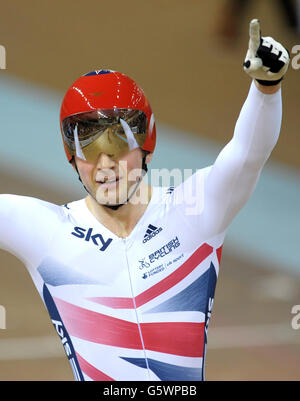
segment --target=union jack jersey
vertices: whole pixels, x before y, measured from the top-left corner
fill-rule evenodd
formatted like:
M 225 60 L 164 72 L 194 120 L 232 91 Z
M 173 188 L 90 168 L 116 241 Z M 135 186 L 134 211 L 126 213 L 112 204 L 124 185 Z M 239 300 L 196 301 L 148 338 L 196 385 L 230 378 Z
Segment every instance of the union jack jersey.
M 71 365 L 76 380 L 117 381 L 204 381 L 204 367 L 207 339 L 207 331 L 212 309 L 224 238 L 230 223 L 252 194 L 262 169 L 278 138 L 281 120 L 281 93 L 264 95 L 253 85 L 239 117 L 233 138 L 220 153 L 213 165 L 199 170 L 177 187 L 153 187 L 153 193 L 145 212 L 127 238 L 120 238 L 107 228 L 89 211 L 85 198 L 60 206 L 34 198 L 12 195 L 0 195 L 0 246 L 14 254 L 24 262 L 42 298 Z

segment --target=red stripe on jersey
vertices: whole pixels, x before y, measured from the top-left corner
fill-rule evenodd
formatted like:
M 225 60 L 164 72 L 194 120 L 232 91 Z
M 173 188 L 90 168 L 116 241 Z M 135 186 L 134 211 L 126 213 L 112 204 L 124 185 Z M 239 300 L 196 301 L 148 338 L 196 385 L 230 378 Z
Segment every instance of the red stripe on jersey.
M 149 350 L 190 357 L 203 357 L 204 339 L 204 333 L 205 323 L 178 322 L 167 322 L 161 323 L 142 323 L 141 327 L 145 348 Z
M 102 372 L 96 368 L 88 362 L 77 353 L 76 352 L 77 359 L 79 363 L 81 370 L 93 380 L 96 381 L 114 381 L 114 379 L 113 379 Z
M 136 307 L 141 306 L 148 302 L 154 298 L 160 295 L 175 285 L 183 279 L 189 274 L 206 258 L 212 253 L 213 249 L 210 245 L 205 243 L 200 247 L 178 268 L 172 273 L 168 276 L 147 290 L 140 294 L 135 297 Z M 132 298 L 104 297 L 96 297 L 94 298 L 88 298 L 88 299 L 100 304 L 116 309 L 133 309 L 134 306 Z
M 220 246 L 216 251 L 217 256 L 219 264 L 220 265 L 222 250 L 222 246 Z
M 69 335 L 85 340 L 101 344 L 125 348 L 136 349 L 143 349 L 138 324 L 116 318 L 82 308 L 57 298 L 55 298 L 55 303 Z M 197 357 L 202 356 L 203 344 L 204 323 L 182 322 L 160 322 L 156 323 L 140 323 L 143 339 L 145 335 L 145 349 L 166 353 L 185 356 Z
M 93 297 L 89 298 L 86 298 L 89 300 L 102 305 L 110 307 L 114 309 L 134 309 L 134 303 L 133 298 L 117 297 Z
M 69 334 L 82 339 L 101 344 L 117 346 L 136 349 L 141 349 L 142 345 L 137 324 L 124 320 L 112 317 L 71 304 L 58 298 L 54 298 L 57 308 Z

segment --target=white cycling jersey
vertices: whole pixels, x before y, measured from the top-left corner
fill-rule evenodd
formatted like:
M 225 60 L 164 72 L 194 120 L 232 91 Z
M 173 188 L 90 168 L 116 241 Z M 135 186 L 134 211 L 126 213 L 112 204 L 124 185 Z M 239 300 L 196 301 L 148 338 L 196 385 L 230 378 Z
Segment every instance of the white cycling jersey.
M 62 341 L 76 380 L 99 380 L 136 381 L 161 380 L 168 381 L 203 380 L 208 325 L 211 313 L 223 242 L 228 226 L 253 192 L 262 168 L 278 139 L 281 121 L 281 92 L 271 95 L 264 95 L 252 84 L 249 94 L 238 119 L 233 138 L 223 149 L 213 165 L 198 171 L 176 188 L 154 187 L 151 200 L 144 214 L 127 238 L 119 238 L 92 215 L 83 199 L 59 206 L 34 198 L 12 195 L 0 195 L 0 246 L 15 255 L 24 262 L 48 310 L 54 326 Z M 186 194 L 198 193 L 196 205 L 191 209 Z

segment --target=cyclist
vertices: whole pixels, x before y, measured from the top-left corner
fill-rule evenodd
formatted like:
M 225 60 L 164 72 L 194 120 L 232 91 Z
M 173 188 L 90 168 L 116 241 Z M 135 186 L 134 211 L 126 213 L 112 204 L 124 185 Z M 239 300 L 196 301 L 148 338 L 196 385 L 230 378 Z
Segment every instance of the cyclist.
M 243 67 L 253 79 L 248 96 L 239 116 L 232 139 L 223 149 L 212 166 L 199 170 L 177 187 L 156 187 L 147 184 L 145 175 L 156 144 L 156 131 L 154 117 L 148 101 L 140 87 L 124 74 L 109 70 L 96 70 L 81 77 L 73 83 L 65 95 L 61 109 L 61 131 L 67 157 L 88 192 L 86 198 L 60 206 L 29 197 L 10 195 L 0 195 L 0 245 L 24 262 L 49 312 L 53 324 L 61 339 L 76 380 L 204 380 L 205 359 L 208 325 L 211 313 L 223 242 L 230 223 L 252 194 L 262 169 L 278 139 L 281 122 L 281 81 L 288 67 L 289 55 L 283 46 L 270 37 L 260 38 L 259 21 L 253 20 L 250 24 L 249 47 Z M 190 201 L 196 190 L 197 196 L 193 205 Z

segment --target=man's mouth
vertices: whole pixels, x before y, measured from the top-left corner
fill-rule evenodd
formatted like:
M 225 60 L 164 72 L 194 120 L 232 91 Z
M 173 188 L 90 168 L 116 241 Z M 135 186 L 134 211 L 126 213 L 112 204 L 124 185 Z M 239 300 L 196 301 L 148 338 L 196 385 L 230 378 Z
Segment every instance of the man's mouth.
M 100 180 L 96 180 L 96 181 L 102 188 L 107 187 L 112 187 L 117 184 L 120 180 L 120 178 L 119 177 L 115 177 L 110 179 L 105 178 Z

